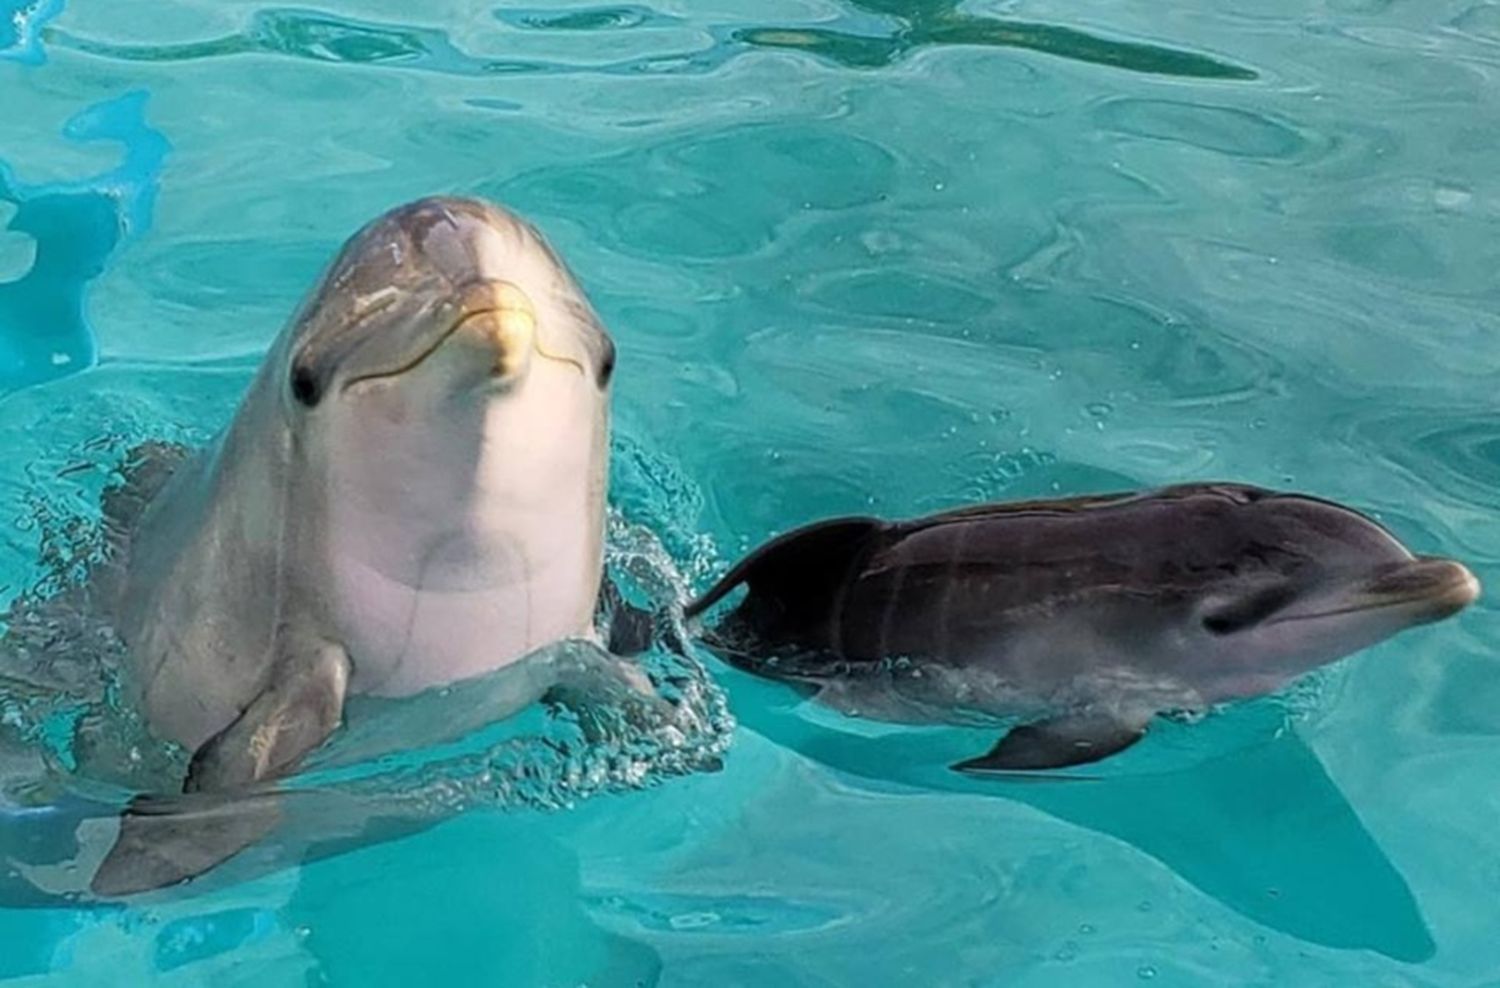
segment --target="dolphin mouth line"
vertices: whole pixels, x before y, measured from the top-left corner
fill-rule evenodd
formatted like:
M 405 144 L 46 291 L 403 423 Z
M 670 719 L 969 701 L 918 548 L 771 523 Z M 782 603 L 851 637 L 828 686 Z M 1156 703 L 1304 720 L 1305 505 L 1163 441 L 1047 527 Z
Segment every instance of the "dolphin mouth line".
M 511 304 L 488 305 L 465 310 L 427 346 L 420 350 L 408 361 L 392 369 L 367 373 L 346 380 L 339 390 L 343 392 L 359 384 L 398 377 L 413 370 L 433 355 L 459 331 L 473 320 L 488 317 L 503 318 L 508 315 L 521 315 L 533 324 L 529 342 L 532 349 L 538 356 L 556 362 L 569 364 L 586 377 L 587 372 L 582 363 L 573 357 L 548 351 L 543 345 L 535 326 L 536 319 L 534 306 L 524 292 L 510 282 L 498 281 L 485 281 L 479 283 L 483 287 L 508 289 L 520 296 L 518 305 L 514 300 Z
M 1304 612 L 1271 617 L 1265 624 L 1270 625 L 1335 617 L 1348 614 L 1355 614 L 1416 603 L 1427 604 L 1445 612 L 1461 610 L 1479 597 L 1480 586 L 1476 577 L 1464 567 L 1448 579 L 1429 587 L 1404 593 L 1398 592 L 1374 595 L 1364 600 L 1344 606 L 1311 612 Z

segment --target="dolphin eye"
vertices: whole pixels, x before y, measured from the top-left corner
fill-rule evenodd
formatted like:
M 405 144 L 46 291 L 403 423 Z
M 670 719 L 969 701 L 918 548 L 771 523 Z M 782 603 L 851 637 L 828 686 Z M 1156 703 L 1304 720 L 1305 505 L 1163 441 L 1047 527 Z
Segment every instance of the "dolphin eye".
M 315 375 L 311 369 L 301 364 L 293 367 L 290 382 L 291 394 L 302 405 L 309 408 L 315 407 L 321 399 L 321 390 Z
M 1230 634 L 1242 629 L 1249 623 L 1242 620 L 1236 620 L 1235 616 L 1224 614 L 1213 614 L 1203 617 L 1202 622 L 1204 629 L 1214 635 L 1219 636 Z
M 612 377 L 616 362 L 616 348 L 612 340 L 606 337 L 604 350 L 600 360 L 598 375 L 598 384 L 601 389 L 608 385 Z
M 1279 583 L 1269 587 L 1265 587 L 1229 601 L 1205 614 L 1201 619 L 1202 627 L 1212 635 L 1223 636 L 1242 631 L 1259 623 L 1269 617 L 1292 600 L 1296 594 L 1295 588 L 1285 583 Z

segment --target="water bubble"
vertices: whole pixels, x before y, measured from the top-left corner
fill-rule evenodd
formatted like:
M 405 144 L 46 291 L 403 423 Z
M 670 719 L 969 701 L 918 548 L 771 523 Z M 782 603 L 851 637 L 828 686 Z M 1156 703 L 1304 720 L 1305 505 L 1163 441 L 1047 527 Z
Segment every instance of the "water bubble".
M 1153 980 L 1157 975 L 1157 971 L 1152 965 L 1143 965 L 1138 968 L 1136 973 L 1138 978 L 1142 980 Z

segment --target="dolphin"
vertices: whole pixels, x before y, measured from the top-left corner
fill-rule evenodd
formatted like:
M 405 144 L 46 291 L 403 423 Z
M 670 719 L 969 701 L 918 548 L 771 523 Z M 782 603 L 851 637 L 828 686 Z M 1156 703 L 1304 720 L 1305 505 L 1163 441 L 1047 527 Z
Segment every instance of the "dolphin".
M 1317 498 L 1229 483 L 1199 483 L 1148 491 L 967 507 L 907 522 L 857 516 L 818 522 L 774 539 L 736 565 L 685 611 L 696 619 L 743 585 L 746 595 L 702 637 L 731 663 L 758 675 L 803 684 L 822 702 L 848 713 L 897 722 L 972 724 L 1019 720 L 988 753 L 952 765 L 965 773 L 1046 770 L 1091 763 L 1126 749 L 1140 739 L 1156 714 L 1204 710 L 1215 704 L 1274 692 L 1299 676 L 1415 626 L 1453 616 L 1478 598 L 1480 584 L 1466 567 L 1452 560 L 1414 555 L 1382 526 L 1347 507 Z
M 428 198 L 392 210 L 364 227 L 345 244 L 274 343 L 227 428 L 209 446 L 157 480 L 136 522 L 118 538 L 106 606 L 129 655 L 128 680 L 153 732 L 192 752 L 184 795 L 241 793 L 290 773 L 339 726 L 348 694 L 400 697 L 496 671 L 563 639 L 593 639 L 602 578 L 613 342 L 565 264 L 531 224 L 495 205 L 472 199 Z M 116 896 L 165 885 L 199 874 L 258 839 L 273 823 L 274 812 L 232 814 L 207 826 L 148 798 L 127 810 L 116 846 L 94 876 L 93 891 Z M 645 675 L 594 650 L 569 651 L 555 661 L 529 665 L 523 699 L 621 681 L 645 691 Z

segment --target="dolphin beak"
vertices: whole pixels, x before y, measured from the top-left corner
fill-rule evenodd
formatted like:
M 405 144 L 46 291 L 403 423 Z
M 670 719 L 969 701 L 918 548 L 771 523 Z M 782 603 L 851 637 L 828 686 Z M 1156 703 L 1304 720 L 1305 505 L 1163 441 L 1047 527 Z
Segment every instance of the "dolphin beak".
M 492 377 L 510 379 L 521 371 L 536 344 L 537 323 L 535 306 L 527 294 L 511 281 L 486 280 L 475 284 L 465 291 L 460 303 L 460 314 L 453 328 L 452 333 L 462 333 L 481 345 L 493 350 Z
M 568 364 L 586 375 L 585 368 L 579 360 L 567 355 L 550 351 L 543 343 L 534 304 L 525 291 L 510 281 L 486 280 L 477 283 L 465 291 L 461 301 L 461 314 L 454 328 L 455 332 L 475 328 L 485 343 L 495 350 L 495 362 L 491 373 L 495 379 L 508 380 L 523 370 L 530 355 L 534 353 L 543 358 Z
M 1481 589 L 1479 581 L 1467 567 L 1453 560 L 1434 557 L 1420 557 L 1379 573 L 1362 588 L 1361 597 L 1367 607 L 1407 607 L 1418 613 L 1423 620 L 1432 621 L 1440 620 L 1458 613 L 1478 599 Z
M 1479 581 L 1467 567 L 1453 560 L 1433 557 L 1417 557 L 1384 567 L 1361 581 L 1341 588 L 1331 595 L 1313 598 L 1305 607 L 1294 606 L 1276 614 L 1267 623 L 1295 622 L 1378 611 L 1401 615 L 1408 626 L 1440 621 L 1461 612 L 1477 599 L 1481 591 Z

